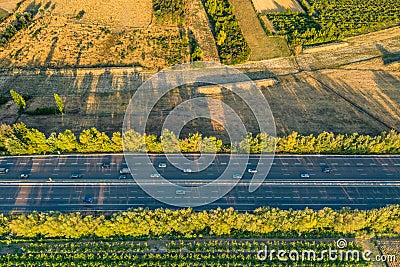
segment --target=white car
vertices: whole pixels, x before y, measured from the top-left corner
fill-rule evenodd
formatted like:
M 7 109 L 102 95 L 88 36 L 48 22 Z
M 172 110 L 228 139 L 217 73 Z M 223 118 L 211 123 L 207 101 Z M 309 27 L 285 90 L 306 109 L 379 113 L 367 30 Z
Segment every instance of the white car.
M 0 168 L 0 174 L 4 174 L 8 173 L 9 170 L 6 168 Z
M 240 179 L 243 177 L 239 174 L 233 174 L 233 179 Z
M 130 169 L 128 168 L 123 168 L 120 170 L 120 174 L 130 174 Z
M 166 168 L 167 166 L 167 164 L 165 163 L 159 163 L 158 167 L 161 168 Z
M 160 174 L 156 173 L 152 173 L 150 176 L 150 178 L 159 178 L 162 176 Z
M 300 177 L 301 175 L 301 178 L 310 178 L 310 175 L 307 173 L 301 173 Z
M 256 169 L 248 169 L 248 173 L 254 174 L 258 172 Z
M 186 194 L 185 190 L 176 190 L 176 195 L 185 195 Z
M 186 173 L 192 173 L 192 170 L 190 169 L 184 169 L 183 172 Z

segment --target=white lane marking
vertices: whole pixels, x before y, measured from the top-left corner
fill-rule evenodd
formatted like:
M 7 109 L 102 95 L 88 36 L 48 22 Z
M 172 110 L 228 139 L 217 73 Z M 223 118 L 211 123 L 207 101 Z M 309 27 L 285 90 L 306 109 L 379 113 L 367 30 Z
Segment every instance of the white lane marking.
M 331 163 L 332 166 L 337 166 L 339 164 L 337 163 Z
M 337 176 L 341 176 L 343 174 L 337 173 L 333 175 Z
M 393 174 L 391 173 L 386 173 L 387 176 L 393 176 Z
M 27 165 L 27 163 L 23 162 L 21 162 L 20 165 Z
M 138 162 L 136 162 L 135 165 L 142 165 L 142 163 Z
M 84 165 L 90 165 L 92 163 L 86 162 L 85 161 Z
M 393 165 L 395 166 L 400 166 L 400 164 L 396 163 L 396 164 Z
M 314 165 L 314 163 L 307 163 L 307 165 Z
M 358 163 L 355 165 L 359 166 L 363 166 L 365 164 L 361 163 Z
M 365 169 L 359 168 L 361 169 L 357 169 L 357 171 L 363 171 Z
M 372 163 L 368 164 L 371 166 L 376 166 L 378 164 Z
M 387 163 L 383 163 L 380 165 L 384 166 L 388 166 L 388 164 Z
M 350 166 L 352 164 L 350 163 L 344 163 L 344 166 Z
M 282 165 L 289 165 L 289 163 L 283 162 Z
M 7 165 L 14 165 L 14 163 L 12 162 L 8 162 Z
M 117 163 L 113 162 L 111 163 L 109 164 L 111 165 L 117 165 Z M 101 162 L 100 164 L 102 164 Z
M 72 165 L 78 165 L 78 163 L 77 162 L 73 162 L 73 163 L 70 164 Z
M 369 174 L 359 174 L 362 176 L 367 176 Z
M 66 163 L 64 162 L 61 162 L 57 164 L 61 165 L 66 165 Z
M 301 165 L 301 163 L 296 162 L 295 165 Z

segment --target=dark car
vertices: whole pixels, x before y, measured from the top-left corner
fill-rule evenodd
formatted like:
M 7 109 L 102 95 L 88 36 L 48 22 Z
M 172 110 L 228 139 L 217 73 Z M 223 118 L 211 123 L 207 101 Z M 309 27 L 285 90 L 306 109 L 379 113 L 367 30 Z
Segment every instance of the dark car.
M 82 175 L 78 174 L 71 174 L 70 178 L 73 179 L 78 179 L 82 177 Z
M 328 167 L 327 167 L 323 169 L 323 172 L 326 173 L 332 173 L 333 172 L 332 168 Z
M 94 198 L 92 197 L 86 197 L 82 199 L 82 202 L 88 204 L 92 204 L 94 202 Z
M 123 179 L 122 180 L 127 179 L 127 175 L 119 175 L 118 179 L 121 179 L 119 180 Z
M 28 179 L 29 178 L 29 174 L 26 174 L 24 173 L 20 175 L 20 179 Z
M 100 166 L 102 166 L 102 169 L 110 169 L 111 168 L 111 164 L 109 163 L 104 163 Z

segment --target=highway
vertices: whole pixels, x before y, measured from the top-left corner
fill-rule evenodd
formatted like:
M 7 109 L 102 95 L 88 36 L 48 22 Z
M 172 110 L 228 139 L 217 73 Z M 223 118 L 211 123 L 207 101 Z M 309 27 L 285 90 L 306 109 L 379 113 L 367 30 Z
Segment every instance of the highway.
M 327 206 L 337 209 L 345 206 L 353 208 L 366 209 L 400 203 L 400 156 L 320 156 L 279 156 L 275 157 L 271 170 L 264 183 L 257 191 L 250 193 L 247 188 L 253 175 L 246 172 L 237 186 L 220 200 L 196 209 L 208 209 L 233 207 L 238 210 L 253 210 L 262 206 L 299 209 L 307 207 L 317 209 Z M 157 208 L 161 207 L 174 208 L 149 197 L 129 175 L 127 180 L 118 180 L 119 170 L 127 167 L 122 155 L 72 155 L 74 156 L 0 157 L 0 168 L 9 168 L 8 174 L 0 174 L 0 212 L 28 212 L 34 210 L 42 211 L 57 210 L 61 211 L 114 210 L 122 210 L 139 207 Z M 172 182 L 188 187 L 200 185 L 215 179 L 225 170 L 230 157 L 220 154 L 207 169 L 197 173 L 196 166 L 191 166 L 194 172 L 186 174 L 171 164 L 183 168 L 188 168 L 172 155 L 170 163 L 164 156 L 151 156 L 152 163 L 161 175 Z M 137 155 L 133 169 L 130 165 L 133 175 L 141 175 L 145 163 L 144 156 Z M 164 183 L 149 178 L 148 183 L 155 184 L 162 199 Z M 256 168 L 259 156 L 251 156 L 246 168 Z M 93 197 L 95 201 L 91 204 L 81 202 L 84 197 Z M 165 195 L 164 198 L 189 198 L 184 195 Z M 29 174 L 29 179 L 20 181 L 19 177 L 21 173 Z M 81 179 L 69 179 L 72 173 L 83 175 Z M 323 173 L 324 167 L 332 167 L 333 173 Z M 159 163 L 167 163 L 167 168 L 158 168 Z M 300 178 L 301 173 L 308 173 L 310 178 Z M 102 163 L 110 163 L 110 168 L 102 168 Z M 47 182 L 50 176 L 54 182 Z M 188 156 L 192 159 L 197 156 Z M 199 198 L 208 196 L 195 196 Z

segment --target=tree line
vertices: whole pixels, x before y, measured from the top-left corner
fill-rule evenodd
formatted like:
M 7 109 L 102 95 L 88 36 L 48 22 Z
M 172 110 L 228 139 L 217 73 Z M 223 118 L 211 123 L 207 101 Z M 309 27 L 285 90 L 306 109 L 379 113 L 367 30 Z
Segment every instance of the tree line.
M 227 64 L 238 64 L 247 61 L 251 52 L 249 47 L 244 37 L 241 29 L 233 11 L 233 7 L 228 0 L 205 0 L 204 3 L 205 8 L 210 20 L 216 40 L 220 58 L 222 63 Z
M 115 237 L 150 238 L 170 237 L 177 238 L 194 238 L 211 236 L 245 238 L 255 237 L 316 238 L 333 237 L 400 236 L 400 206 L 396 205 L 372 210 L 353 210 L 346 208 L 337 211 L 327 208 L 317 211 L 309 209 L 301 210 L 281 210 L 277 208 L 260 208 L 252 212 L 239 212 L 231 208 L 223 210 L 219 208 L 215 210 L 203 211 L 195 211 L 190 208 L 177 210 L 161 209 L 152 210 L 140 208 L 115 214 L 110 217 L 102 215 L 83 215 L 79 213 L 61 213 L 57 212 L 43 213 L 34 212 L 29 214 L 19 215 L 0 215 L 0 237 L 10 236 L 17 238 L 63 238 L 72 239 L 92 237 L 106 238 Z
M 15 266 L 55 266 L 59 267 L 82 266 L 100 267 L 109 266 L 124 266 L 147 267 L 163 266 L 186 267 L 202 267 L 206 266 L 221 267 L 233 266 L 232 267 L 246 266 L 259 267 L 268 265 L 276 267 L 283 266 L 327 266 L 331 267 L 346 266 L 370 266 L 370 262 L 363 258 L 349 257 L 345 260 L 330 259 L 328 257 L 316 264 L 323 251 L 328 251 L 338 247 L 333 241 L 310 241 L 302 240 L 290 242 L 275 240 L 262 241 L 254 240 L 216 239 L 218 240 L 182 240 L 176 241 L 172 240 L 150 241 L 92 241 L 48 242 L 25 243 L 23 247 L 18 244 L 12 244 L 7 248 L 12 253 L 0 254 L 0 265 Z M 312 251 L 316 254 L 309 257 L 295 254 L 291 257 L 286 256 L 287 261 L 280 260 L 276 255 L 260 260 L 257 256 L 257 252 L 261 249 L 265 249 L 266 245 L 270 249 L 289 251 Z M 364 247 L 354 242 L 348 242 L 346 250 L 362 252 Z M 160 242 L 165 249 L 158 249 Z
M 376 136 L 353 134 L 337 134 L 325 132 L 318 135 L 302 135 L 296 132 L 283 137 L 272 137 L 263 133 L 255 135 L 250 133 L 240 142 L 236 144 L 223 144 L 222 140 L 211 136 L 204 136 L 198 133 L 191 134 L 186 138 L 180 138 L 169 130 L 164 130 L 160 136 L 149 134 L 143 134 L 130 130 L 123 133 L 119 132 L 113 133 L 111 137 L 95 128 L 85 129 L 77 136 L 70 129 L 57 133 L 53 132 L 48 136 L 36 129 L 27 127 L 24 123 L 17 123 L 13 125 L 0 124 L 0 152 L 4 155 L 23 155 L 69 153 L 116 153 L 124 151 L 135 152 L 164 153 L 175 153 L 180 151 L 184 153 L 247 153 L 256 154 L 273 152 L 275 147 L 275 153 L 302 154 L 400 154 L 400 134 L 394 131 L 386 132 Z

